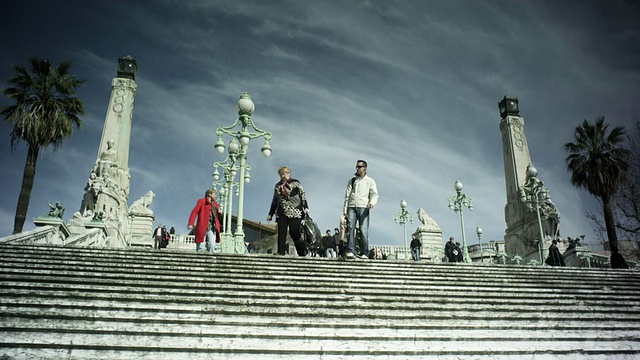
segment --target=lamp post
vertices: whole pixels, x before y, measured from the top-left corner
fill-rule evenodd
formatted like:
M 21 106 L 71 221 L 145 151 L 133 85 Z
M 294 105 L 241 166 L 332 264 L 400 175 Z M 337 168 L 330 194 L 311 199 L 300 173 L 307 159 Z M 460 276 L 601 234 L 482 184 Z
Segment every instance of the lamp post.
M 221 242 L 222 240 L 221 249 L 224 252 L 229 252 L 229 249 L 224 249 L 222 245 L 226 246 L 232 242 L 228 241 L 233 237 L 230 228 L 232 217 L 232 207 L 234 186 L 239 186 L 238 182 L 235 182 L 231 175 L 235 175 L 234 169 L 235 163 L 235 157 L 229 156 L 224 160 L 214 163 L 214 171 L 213 176 L 214 180 L 213 185 L 220 195 L 219 202 L 223 218 L 222 224 L 224 231 L 221 235 Z M 219 171 L 219 170 L 222 169 L 222 178 Z
M 539 254 L 540 258 L 540 264 L 543 265 L 547 255 L 547 250 L 545 245 L 544 236 L 540 213 L 539 202 L 549 199 L 548 192 L 550 191 L 545 187 L 543 182 L 537 178 L 538 172 L 536 168 L 531 163 L 527 167 L 526 173 L 527 177 L 524 185 L 520 186 L 520 201 L 527 204 L 530 210 L 535 211 L 537 218 L 538 228 L 540 240 L 539 244 L 540 244 Z
M 265 142 L 261 150 L 262 154 L 268 158 L 271 154 L 271 148 L 269 141 L 272 136 L 271 132 L 257 128 L 251 118 L 255 106 L 248 93 L 244 92 L 237 103 L 238 114 L 239 116 L 232 125 L 226 127 L 222 126 L 216 129 L 216 134 L 218 137 L 215 147 L 218 153 L 222 154 L 225 149 L 225 144 L 222 137 L 225 134 L 232 136 L 228 146 L 229 155 L 231 161 L 228 167 L 230 179 L 229 181 L 230 187 L 228 194 L 229 209 L 228 232 L 225 230 L 227 241 L 234 243 L 230 252 L 237 253 L 244 253 L 243 209 L 244 195 L 244 184 L 250 182 L 250 177 L 249 173 L 250 167 L 246 162 L 250 140 L 264 136 Z M 239 169 L 238 194 L 238 202 L 237 225 L 235 233 L 232 236 L 231 231 L 232 186 L 234 183 L 235 175 Z M 225 246 L 221 244 L 224 252 Z
M 407 221 L 414 222 L 413 218 L 413 214 L 409 213 L 406 208 L 407 208 L 407 203 L 403 198 L 400 203 L 401 210 L 399 213 L 395 213 L 395 221 L 404 227 L 404 255 L 405 259 L 408 259 L 408 251 L 407 238 L 406 227 Z
M 461 222 L 462 235 L 463 245 L 463 258 L 464 262 L 470 262 L 466 240 L 464 224 L 463 211 L 464 207 L 466 207 L 470 210 L 473 210 L 472 199 L 462 192 L 463 184 L 458 180 L 454 183 L 454 188 L 456 192 L 455 196 L 448 198 L 448 207 L 456 213 L 459 213 Z
M 484 262 L 483 252 L 483 248 L 481 240 L 482 231 L 482 227 L 481 229 L 478 225 L 478 227 L 476 227 L 476 233 L 478 237 L 480 249 L 481 255 L 481 262 Z

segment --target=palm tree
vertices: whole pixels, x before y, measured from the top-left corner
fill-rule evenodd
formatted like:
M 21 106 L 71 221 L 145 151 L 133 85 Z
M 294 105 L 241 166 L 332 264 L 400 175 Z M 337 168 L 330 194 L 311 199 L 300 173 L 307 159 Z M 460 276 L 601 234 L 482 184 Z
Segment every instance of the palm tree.
M 2 108 L 0 112 L 5 118 L 7 122 L 14 125 L 11 135 L 11 149 L 14 150 L 17 143 L 21 140 L 28 142 L 28 149 L 22 184 L 16 211 L 13 234 L 21 232 L 25 221 L 34 181 L 36 165 L 40 150 L 52 145 L 55 151 L 61 146 L 64 139 L 70 137 L 73 131 L 73 125 L 81 129 L 82 125 L 79 115 L 84 115 L 84 107 L 82 101 L 76 97 L 76 89 L 83 84 L 85 80 L 77 79 L 69 71 L 72 65 L 72 61 L 65 61 L 55 68 L 49 60 L 32 57 L 29 60 L 30 70 L 19 64 L 14 66 L 16 76 L 8 80 L 10 87 L 4 89 L 3 93 L 14 101 L 13 105 Z
M 629 151 L 622 146 L 625 139 L 625 127 L 619 126 L 614 128 L 607 134 L 608 125 L 604 125 L 604 117 L 598 117 L 593 125 L 586 120 L 574 130 L 574 142 L 565 143 L 564 148 L 570 155 L 566 158 L 567 164 L 567 169 L 571 174 L 571 183 L 576 187 L 582 187 L 587 189 L 589 193 L 601 199 L 607 235 L 612 256 L 612 268 L 614 264 L 613 258 L 621 256 L 618 253 L 618 243 L 611 201 L 612 196 L 616 193 L 619 183 L 628 175 L 629 165 L 627 161 Z

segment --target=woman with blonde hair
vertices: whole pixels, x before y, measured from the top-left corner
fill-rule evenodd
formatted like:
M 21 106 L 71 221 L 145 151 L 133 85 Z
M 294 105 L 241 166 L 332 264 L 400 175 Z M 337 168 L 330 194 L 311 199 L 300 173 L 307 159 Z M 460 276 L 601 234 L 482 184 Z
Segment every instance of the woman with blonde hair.
M 305 193 L 301 184 L 298 180 L 291 177 L 290 170 L 287 166 L 282 166 L 277 170 L 280 180 L 275 186 L 271 205 L 267 220 L 270 221 L 275 214 L 278 232 L 278 246 L 277 253 L 281 255 L 287 254 L 286 241 L 287 227 L 295 246 L 298 256 L 305 256 L 307 250 L 305 244 L 300 240 L 301 236 L 301 222 L 308 212 L 308 206 Z

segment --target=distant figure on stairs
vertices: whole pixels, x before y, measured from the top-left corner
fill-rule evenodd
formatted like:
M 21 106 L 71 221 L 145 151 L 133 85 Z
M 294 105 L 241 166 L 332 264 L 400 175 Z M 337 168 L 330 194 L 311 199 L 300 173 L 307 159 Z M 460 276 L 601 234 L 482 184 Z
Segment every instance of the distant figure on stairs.
M 412 235 L 412 240 L 410 244 L 411 251 L 412 257 L 414 261 L 420 261 L 420 251 L 422 246 L 421 242 L 416 234 Z
M 153 236 L 154 240 L 154 244 L 153 248 L 155 249 L 159 249 L 160 248 L 163 236 L 162 229 L 162 225 L 160 224 L 159 223 L 157 227 L 154 231 Z
M 334 238 L 331 234 L 331 230 L 327 228 L 326 233 L 326 234 L 322 239 L 322 247 L 324 251 L 324 256 L 330 258 L 336 258 L 336 252 L 335 250 L 336 246 Z
M 548 265 L 555 266 L 565 266 L 565 263 L 564 258 L 560 252 L 557 246 L 557 240 L 554 239 L 548 250 L 549 254 L 547 259 L 546 262 Z
M 450 237 L 448 242 L 445 244 L 445 248 L 444 251 L 448 262 L 456 262 L 456 256 L 453 252 L 455 248 L 454 238 Z
M 455 257 L 455 262 L 462 262 L 463 260 L 463 252 L 460 246 L 461 245 L 458 241 L 457 243 L 456 241 L 455 246 L 452 252 Z

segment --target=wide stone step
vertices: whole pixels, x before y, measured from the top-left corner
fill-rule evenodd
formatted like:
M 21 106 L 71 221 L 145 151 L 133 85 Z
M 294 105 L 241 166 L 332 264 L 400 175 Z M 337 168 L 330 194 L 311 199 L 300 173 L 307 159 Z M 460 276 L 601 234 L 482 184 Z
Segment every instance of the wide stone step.
M 252 269 L 227 269 L 217 264 L 209 264 L 205 267 L 166 270 L 167 264 L 160 264 L 154 268 L 116 267 L 90 263 L 86 261 L 78 261 L 75 265 L 67 263 L 43 264 L 8 263 L 4 258 L 6 272 L 22 273 L 29 272 L 42 275 L 63 274 L 68 277 L 78 277 L 83 276 L 106 279 L 120 277 L 127 279 L 141 279 L 148 275 L 154 275 L 164 279 L 179 277 L 187 281 L 200 281 L 204 278 L 231 279 L 235 282 L 260 280 L 265 284 L 276 283 L 284 281 L 307 283 L 308 286 L 339 283 L 352 287 L 362 284 L 374 287 L 380 286 L 384 279 L 384 285 L 441 286 L 452 286 L 450 278 L 435 276 L 424 276 L 420 273 L 398 275 L 397 273 L 389 274 L 370 271 L 353 275 L 353 271 L 339 267 L 332 273 L 323 272 L 307 273 L 296 272 L 294 268 L 282 271 L 259 268 L 254 264 Z M 612 276 L 595 279 L 577 281 L 572 277 L 564 279 L 558 276 L 550 279 L 548 275 L 543 273 L 528 277 L 509 278 L 490 273 L 486 274 L 475 274 L 471 276 L 463 274 L 453 274 L 456 280 L 454 285 L 472 287 L 473 291 L 485 291 L 506 286 L 513 288 L 543 288 L 558 291 L 580 288 L 592 290 L 619 290 L 640 291 L 640 277 Z M 207 272 L 208 277 L 191 275 Z M 313 283 L 308 282 L 313 278 Z
M 373 318 L 363 322 L 354 322 L 352 317 L 305 317 L 277 318 L 266 316 L 237 317 L 220 314 L 213 316 L 203 316 L 199 313 L 192 316 L 170 317 L 163 313 L 149 314 L 143 319 L 133 318 L 126 313 L 122 316 L 98 317 L 91 314 L 84 316 L 70 312 L 51 314 L 43 314 L 37 311 L 25 312 L 9 312 L 4 313 L 2 328 L 16 328 L 31 327 L 38 328 L 91 329 L 95 327 L 134 331 L 147 328 L 151 331 L 167 329 L 197 329 L 202 332 L 224 329 L 228 331 L 251 332 L 253 328 L 258 332 L 268 332 L 272 329 L 283 329 L 297 333 L 301 331 L 313 331 L 344 334 L 354 331 L 362 331 L 410 333 L 429 331 L 458 337 L 461 331 L 472 330 L 497 332 L 502 331 L 514 333 L 514 330 L 570 333 L 581 332 L 609 333 L 611 337 L 618 335 L 623 331 L 625 337 L 640 330 L 637 322 L 622 322 L 612 319 L 605 319 L 600 321 L 586 322 L 577 319 L 569 318 L 556 327 L 545 321 L 516 323 L 509 319 L 489 319 L 468 321 L 464 319 L 453 322 L 449 319 L 418 319 L 402 322 L 394 322 L 382 317 Z
M 535 349 L 500 352 L 494 349 L 482 352 L 467 348 L 459 351 L 459 344 L 449 345 L 449 349 L 442 351 L 420 352 L 412 351 L 410 346 L 407 350 L 398 352 L 390 351 L 381 351 L 364 353 L 351 351 L 347 349 L 335 350 L 331 352 L 311 350 L 290 351 L 286 349 L 270 349 L 248 350 L 240 349 L 214 350 L 197 348 L 186 350 L 182 349 L 164 348 L 151 349 L 147 348 L 138 348 L 133 345 L 122 348 L 105 347 L 77 346 L 67 348 L 54 345 L 37 347 L 32 344 L 15 344 L 26 349 L 20 349 L 21 358 L 49 360 L 66 359 L 79 359 L 110 360 L 114 359 L 173 360 L 177 359 L 184 360 L 212 359 L 233 360 L 245 360 L 249 359 L 272 360 L 363 360 L 373 359 L 394 360 L 418 359 L 427 360 L 459 359 L 492 360 L 606 360 L 614 359 L 623 360 L 637 360 L 637 352 L 633 350 L 601 349 L 591 350 L 547 350 Z
M 373 309 L 368 307 L 358 308 L 333 307 L 326 310 L 301 307 L 243 307 L 213 304 L 199 305 L 164 305 L 150 306 L 150 304 L 115 304 L 81 305 L 77 303 L 58 304 L 54 303 L 38 304 L 13 304 L 4 302 L 0 306 L 0 311 L 4 316 L 19 314 L 44 317 L 64 315 L 68 318 L 75 316 L 81 318 L 120 318 L 144 320 L 155 319 L 159 316 L 177 319 L 191 319 L 202 317 L 213 319 L 223 317 L 238 317 L 250 322 L 252 317 L 270 317 L 282 321 L 292 318 L 301 318 L 316 319 L 324 316 L 348 319 L 352 322 L 361 323 L 382 317 L 388 321 L 428 321 L 432 320 L 471 321 L 484 321 L 490 319 L 517 321 L 543 321 L 554 327 L 562 327 L 562 322 L 572 320 L 596 323 L 603 321 L 614 321 L 630 324 L 640 324 L 638 313 L 618 312 L 600 312 L 587 309 L 568 313 L 546 309 L 526 311 L 507 311 L 499 309 L 468 309 L 444 311 L 434 310 L 395 310 Z
M 355 261 L 258 255 L 217 255 L 155 251 L 0 245 L 0 349 L 0 358 L 99 359 L 129 358 L 144 359 L 427 359 L 460 358 L 485 359 L 632 359 L 640 355 L 640 272 L 630 270 L 561 268 L 360 260 Z
M 604 306 L 616 307 L 615 301 L 627 301 L 627 307 L 637 307 L 640 300 L 636 291 L 616 290 L 608 287 L 584 289 L 538 289 L 534 288 L 514 289 L 506 285 L 502 287 L 485 287 L 477 285 L 473 288 L 457 286 L 395 286 L 382 283 L 375 285 L 333 283 L 311 286 L 281 282 L 270 284 L 262 280 L 235 281 L 231 283 L 218 279 L 205 280 L 196 277 L 178 282 L 174 279 L 170 280 L 149 280 L 114 278 L 115 279 L 61 276 L 43 276 L 36 274 L 20 274 L 10 277 L 6 274 L 1 277 L 0 287 L 8 296 L 13 293 L 13 289 L 33 292 L 65 289 L 69 296 L 87 297 L 91 294 L 116 292 L 124 296 L 137 294 L 152 297 L 174 296 L 190 302 L 189 296 L 207 296 L 250 299 L 271 299 L 276 298 L 305 300 L 366 301 L 376 303 L 420 301 L 423 297 L 428 297 L 430 303 L 473 303 L 480 302 L 488 304 L 565 304 L 598 305 L 598 302 L 608 302 Z
M 372 306 L 383 307 L 405 307 L 417 302 L 421 303 L 425 302 L 434 306 L 451 305 L 452 295 L 460 295 L 452 292 L 448 293 L 424 291 L 417 296 L 413 293 L 408 296 L 387 293 L 381 294 L 366 292 L 359 293 L 329 289 L 325 292 L 307 292 L 291 293 L 284 295 L 279 291 L 272 289 L 209 288 L 200 290 L 190 289 L 185 291 L 181 288 L 143 289 L 126 287 L 96 286 L 88 286 L 72 284 L 61 284 L 57 287 L 44 283 L 40 286 L 27 286 L 15 283 L 11 284 L 0 282 L 4 299 L 17 298 L 24 299 L 30 297 L 41 297 L 49 299 L 73 299 L 84 303 L 96 300 L 100 301 L 155 302 L 184 304 L 189 303 L 201 303 L 206 296 L 206 302 L 222 302 L 241 301 L 246 304 L 253 303 L 307 303 L 328 304 L 339 302 L 368 301 Z M 471 296 L 464 297 L 458 296 L 456 306 L 483 306 L 516 307 L 520 308 L 546 306 L 554 307 L 559 306 L 565 311 L 573 307 L 598 307 L 604 310 L 613 309 L 617 311 L 621 308 L 635 312 L 640 310 L 640 300 L 636 295 L 622 296 L 605 295 L 601 296 L 585 293 L 581 299 L 571 297 L 572 302 L 567 302 L 567 297 L 560 298 L 551 294 L 544 297 L 537 296 L 505 298 L 503 293 L 484 293 L 481 299 Z M 428 302 L 421 298 L 429 298 Z
M 610 355 L 631 355 L 638 351 L 638 341 L 632 338 L 628 340 L 597 338 L 582 338 L 576 337 L 549 339 L 517 337 L 498 342 L 492 338 L 470 338 L 440 339 L 436 337 L 396 339 L 392 341 L 375 341 L 376 339 L 347 337 L 335 339 L 313 338 L 303 337 L 299 339 L 288 337 L 284 338 L 275 336 L 249 338 L 243 335 L 218 337 L 210 334 L 195 334 L 188 336 L 177 334 L 154 335 L 150 336 L 140 335 L 103 334 L 92 339 L 77 333 L 35 332 L 13 333 L 0 332 L 0 338 L 13 337 L 13 345 L 25 348 L 48 349 L 68 349 L 67 356 L 78 350 L 126 350 L 130 353 L 154 351 L 160 353 L 157 358 L 176 358 L 184 353 L 198 353 L 213 358 L 225 358 L 226 354 L 244 355 L 253 358 L 260 358 L 264 355 L 278 354 L 282 357 L 303 356 L 314 356 L 319 359 L 330 355 L 346 357 L 355 356 L 383 357 L 388 356 L 466 356 L 490 355 L 496 352 L 521 357 L 536 353 L 555 355 L 569 354 L 578 355 L 594 352 Z M 562 349 L 541 351 L 539 349 Z M 114 351 L 114 356 L 121 357 Z

